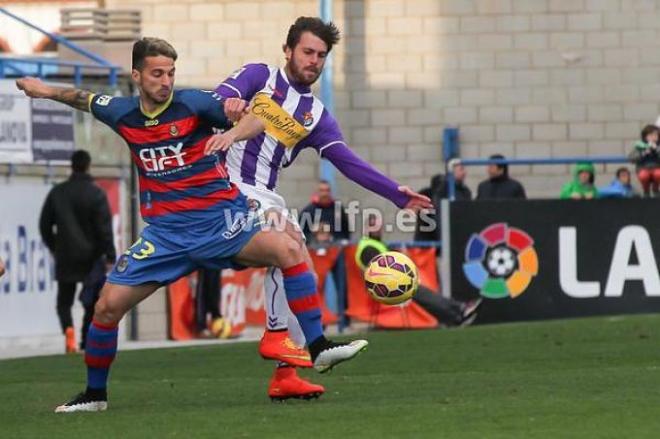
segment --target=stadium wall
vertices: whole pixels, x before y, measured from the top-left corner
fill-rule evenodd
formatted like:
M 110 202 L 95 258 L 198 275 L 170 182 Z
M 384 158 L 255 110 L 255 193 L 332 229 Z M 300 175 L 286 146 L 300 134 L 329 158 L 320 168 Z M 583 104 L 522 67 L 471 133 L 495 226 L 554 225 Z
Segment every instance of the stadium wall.
M 385 0 L 335 1 L 334 18 L 345 34 L 335 53 L 336 114 L 353 149 L 389 175 L 416 188 L 426 185 L 431 175 L 441 169 L 441 130 L 446 125 L 459 125 L 461 134 L 461 154 L 465 157 L 482 157 L 498 151 L 512 157 L 544 157 L 624 153 L 644 124 L 655 121 L 659 111 L 657 96 L 660 89 L 660 57 L 657 52 L 660 5 L 652 0 Z M 107 7 L 138 7 L 143 11 L 144 35 L 158 35 L 171 40 L 180 52 L 179 83 L 211 87 L 241 64 L 256 61 L 282 63 L 281 45 L 289 25 L 297 15 L 318 15 L 318 0 L 260 1 L 215 0 L 202 2 L 187 0 L 166 4 L 151 0 L 110 0 Z M 512 174 L 522 180 L 531 196 L 555 197 L 570 174 L 567 166 L 526 166 L 513 169 Z M 317 171 L 316 158 L 307 153 L 297 165 L 285 170 L 281 189 L 293 206 L 304 206 Z M 393 210 L 387 203 L 340 179 L 340 194 Z M 470 169 L 469 185 L 474 189 L 483 171 Z M 610 166 L 607 177 L 597 177 L 597 184 L 605 184 L 611 175 Z

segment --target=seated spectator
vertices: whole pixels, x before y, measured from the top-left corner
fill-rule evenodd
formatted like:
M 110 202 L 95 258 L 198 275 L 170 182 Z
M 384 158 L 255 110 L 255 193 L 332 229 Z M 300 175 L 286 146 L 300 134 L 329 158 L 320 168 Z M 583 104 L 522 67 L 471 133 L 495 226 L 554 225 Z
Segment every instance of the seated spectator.
M 333 239 L 337 241 L 350 239 L 350 235 L 348 217 L 343 208 L 340 201 L 333 199 L 330 184 L 324 180 L 320 180 L 318 186 L 316 193 L 311 197 L 311 203 L 300 212 L 299 223 L 304 234 L 307 240 L 311 240 L 313 233 L 312 229 L 321 222 L 329 224 Z
M 487 180 L 481 182 L 478 186 L 476 200 L 492 199 L 526 199 L 525 191 L 521 183 L 516 180 L 509 177 L 507 164 L 489 164 L 487 170 L 489 177 Z M 502 159 L 506 157 L 500 154 L 490 155 L 489 159 L 493 160 Z
M 595 169 L 592 163 L 584 162 L 576 165 L 573 173 L 574 177 L 572 181 L 565 184 L 562 189 L 560 195 L 560 199 L 593 199 L 598 197 L 598 191 L 594 185 L 595 177 Z
M 598 194 L 600 198 L 631 198 L 637 196 L 631 184 L 631 175 L 629 170 L 623 166 L 616 171 L 616 178 L 607 186 L 598 189 Z
M 429 197 L 434 205 L 435 211 L 427 213 L 426 219 L 435 221 L 436 227 L 431 230 L 425 230 L 428 228 L 423 228 L 425 220 L 418 216 L 414 238 L 417 241 L 427 241 L 440 240 L 440 217 L 437 213 L 441 205 L 441 200 L 449 197 L 449 185 L 446 177 L 442 174 L 437 174 L 431 178 L 431 186 L 420 190 L 420 193 Z M 466 169 L 462 164 L 459 159 L 452 159 L 447 163 L 447 168 L 453 173 L 455 184 L 455 200 L 472 200 L 472 195 L 471 191 L 464 183 L 467 174 Z
M 644 196 L 649 197 L 652 191 L 654 196 L 658 196 L 658 185 L 660 182 L 660 158 L 657 145 L 660 135 L 660 131 L 656 126 L 648 125 L 641 131 L 641 139 L 634 146 L 633 150 L 629 156 L 630 160 L 635 163 L 637 175 L 643 189 Z

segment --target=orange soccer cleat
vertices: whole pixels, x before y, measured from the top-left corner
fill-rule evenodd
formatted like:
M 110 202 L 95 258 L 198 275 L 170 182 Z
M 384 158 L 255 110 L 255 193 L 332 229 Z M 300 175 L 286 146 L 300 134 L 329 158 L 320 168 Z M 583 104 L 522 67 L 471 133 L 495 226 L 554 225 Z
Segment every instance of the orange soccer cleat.
M 287 366 L 287 367 L 277 367 L 271 380 L 268 391 L 269 398 L 274 401 L 282 401 L 293 398 L 306 400 L 315 399 L 321 396 L 325 391 L 323 386 L 311 383 L 303 379 L 298 376 L 294 367 Z
M 310 354 L 304 349 L 296 345 L 288 336 L 288 331 L 272 331 L 266 330 L 263 335 L 259 346 L 259 353 L 265 359 L 277 360 L 293 366 L 302 367 L 312 367 Z
M 73 327 L 67 327 L 65 331 L 65 349 L 66 353 L 74 353 L 78 352 L 76 342 L 75 331 Z

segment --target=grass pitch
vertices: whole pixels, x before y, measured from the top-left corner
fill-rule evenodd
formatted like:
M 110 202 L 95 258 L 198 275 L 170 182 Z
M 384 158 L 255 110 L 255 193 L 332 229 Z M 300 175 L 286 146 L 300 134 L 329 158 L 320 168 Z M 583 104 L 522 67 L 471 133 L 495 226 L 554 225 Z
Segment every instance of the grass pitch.
M 52 409 L 83 388 L 84 370 L 80 356 L 62 356 L 0 361 L 0 437 L 95 437 L 346 438 L 591 438 L 657 438 L 660 434 L 660 315 L 473 327 L 460 330 L 368 333 L 371 348 L 353 361 L 339 366 L 328 376 L 302 372 L 326 386 L 327 392 L 320 400 L 271 403 L 265 393 L 272 366 L 257 357 L 255 343 L 206 347 L 120 352 L 111 375 L 109 411 L 103 413 L 54 415 Z

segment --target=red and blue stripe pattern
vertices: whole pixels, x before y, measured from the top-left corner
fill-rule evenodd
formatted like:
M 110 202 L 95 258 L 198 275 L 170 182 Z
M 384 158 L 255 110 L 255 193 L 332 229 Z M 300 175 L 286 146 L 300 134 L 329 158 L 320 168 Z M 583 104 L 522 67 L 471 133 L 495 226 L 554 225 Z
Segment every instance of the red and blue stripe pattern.
M 304 261 L 296 265 L 282 270 L 283 276 L 283 281 L 287 301 L 291 310 L 296 317 L 306 338 L 307 344 L 311 343 L 323 335 L 321 320 L 321 312 L 318 293 L 317 294 L 315 278 Z
M 93 320 L 89 328 L 87 338 L 85 350 L 85 362 L 87 366 L 88 374 L 88 387 L 94 389 L 105 389 L 107 386 L 108 373 L 111 365 L 116 355 L 117 349 L 118 330 L 117 325 L 105 325 Z
M 192 221 L 216 218 L 223 202 L 236 199 L 239 195 L 237 188 L 230 184 L 223 155 L 205 156 L 204 149 L 207 141 L 213 134 L 213 128 L 225 128 L 227 122 L 222 109 L 222 102 L 212 99 L 210 94 L 195 90 L 180 90 L 175 92 L 169 105 L 157 115 L 148 116 L 143 113 L 136 98 L 119 107 L 113 100 L 111 106 L 116 105 L 120 116 L 114 120 L 113 128 L 127 143 L 138 172 L 140 191 L 140 207 L 142 216 L 148 223 L 163 225 L 178 225 Z M 94 113 L 97 117 L 110 110 L 95 106 Z

